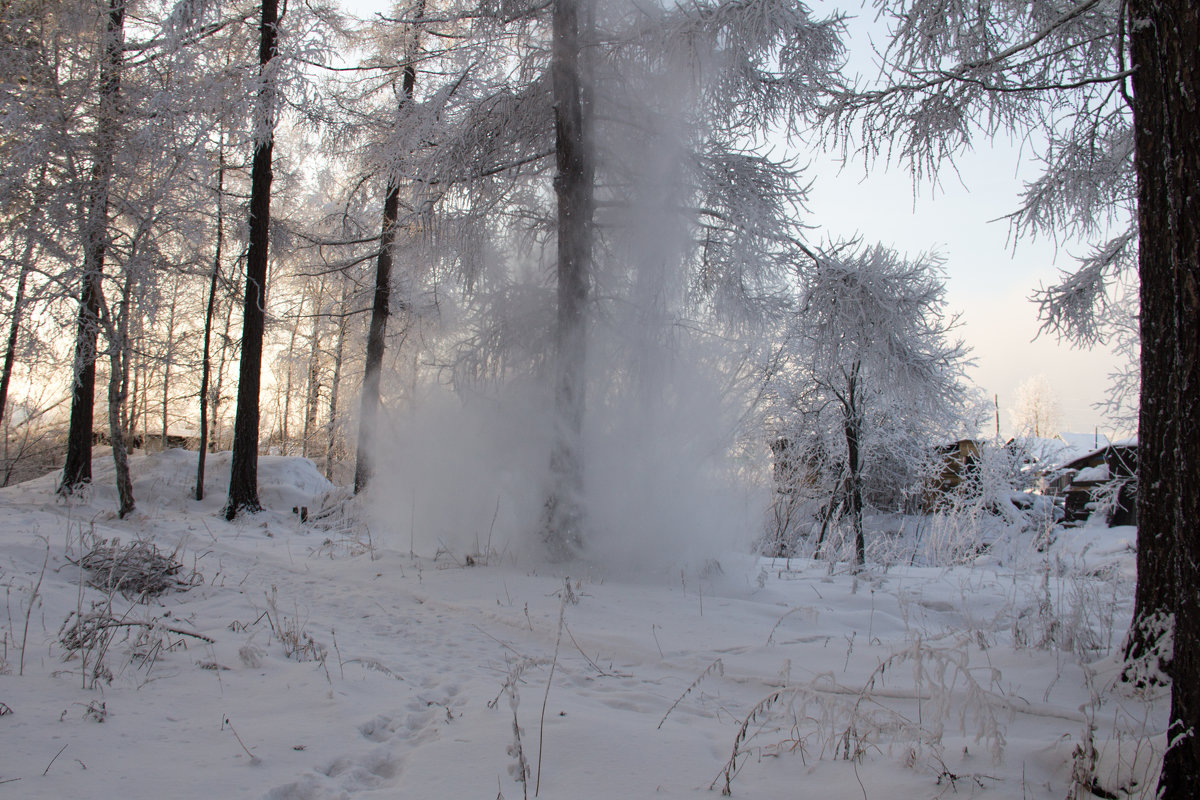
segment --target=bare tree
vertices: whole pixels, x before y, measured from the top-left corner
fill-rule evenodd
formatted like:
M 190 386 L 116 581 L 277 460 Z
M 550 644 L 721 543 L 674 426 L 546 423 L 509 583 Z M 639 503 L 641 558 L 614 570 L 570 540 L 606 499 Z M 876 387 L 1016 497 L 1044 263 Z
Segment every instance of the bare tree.
M 390 314 L 392 270 L 400 210 L 400 197 L 403 177 L 394 170 L 387 175 L 371 311 L 360 403 L 359 426 L 354 483 L 355 494 L 361 491 L 369 484 L 371 470 L 371 451 L 375 444 L 380 398 L 380 383 L 386 340 L 387 321 Z M 419 49 L 418 29 L 424 18 L 425 0 L 418 0 L 409 15 L 412 28 L 405 47 L 397 109 L 397 120 L 403 119 L 408 106 L 412 103 L 416 86 Z
M 249 219 L 249 244 L 243 313 L 240 366 L 229 493 L 224 513 L 230 521 L 241 511 L 256 512 L 260 510 L 257 486 L 257 467 L 259 432 L 259 398 L 267 290 L 267 272 L 276 94 L 275 77 L 272 62 L 278 54 L 278 4 L 276 0 L 262 0 L 261 7 L 259 58 L 259 84 L 254 117 L 254 140 Z
M 583 466 L 581 446 L 585 391 L 585 313 L 589 297 L 592 266 L 592 240 L 595 169 L 589 134 L 590 122 L 586 109 L 589 94 L 581 51 L 581 5 L 587 0 L 554 0 L 551 60 L 550 68 L 555 119 L 556 172 L 554 182 L 557 205 L 557 309 L 554 340 L 555 398 L 554 439 L 550 465 L 552 481 L 544 512 L 541 532 L 553 559 L 570 558 L 583 542 Z
M 903 0 L 880 3 L 892 24 L 886 85 L 843 95 L 829 119 L 844 134 L 856 123 L 868 153 L 899 152 L 918 170 L 931 169 L 968 143 L 980 120 L 986 133 L 1009 129 L 1045 131 L 1055 145 L 1044 180 L 1034 183 L 1015 219 L 1021 224 L 1094 230 L 1096 221 L 1110 218 L 1104 207 L 1121 212 L 1136 197 L 1137 231 L 1125 230 L 1092 251 L 1077 270 L 1042 298 L 1048 324 L 1087 342 L 1097 335 L 1096 319 L 1111 281 L 1136 262 L 1140 286 L 1141 392 L 1139 435 L 1138 582 L 1135 613 L 1126 652 L 1128 678 L 1150 679 L 1147 662 L 1161 662 L 1172 621 L 1175 643 L 1194 640 L 1200 620 L 1198 602 L 1195 516 L 1198 510 L 1200 405 L 1196 374 L 1200 295 L 1195 289 L 1200 271 L 1200 233 L 1194 188 L 1200 177 L 1200 145 L 1195 138 L 1200 110 L 1190 95 L 1200 76 L 1200 8 L 1187 0 L 1084 1 L 1063 5 L 1042 0 L 988 4 L 950 3 Z M 1159 790 L 1167 798 L 1191 796 L 1200 774 L 1200 665 L 1193 647 L 1176 647 L 1173 665 L 1172 730 Z
M 1015 404 L 1011 413 L 1014 425 L 1020 435 L 1039 437 L 1051 437 L 1056 434 L 1060 416 L 1057 397 L 1045 375 L 1038 375 L 1026 379 L 1017 387 Z
M 104 32 L 98 91 L 99 109 L 95 138 L 93 162 L 88 192 L 88 208 L 84 231 L 84 256 L 76 334 L 74 376 L 67 450 L 60 487 L 61 493 L 70 494 L 91 481 L 91 454 L 99 305 L 105 256 L 109 233 L 109 195 L 113 169 L 113 158 L 119 136 L 121 79 L 124 61 L 125 0 L 110 0 Z
M 196 501 L 203 500 L 206 458 L 210 435 L 209 430 L 208 413 L 210 405 L 208 396 L 211 370 L 211 345 L 218 285 L 221 275 L 222 254 L 224 243 L 225 142 L 223 132 L 218 139 L 215 197 L 216 207 L 214 252 L 204 322 L 199 395 L 199 439 L 197 461 L 197 475 L 195 493 Z
M 945 310 L 945 288 L 938 261 L 929 257 L 908 261 L 878 246 L 820 257 L 804 277 L 804 288 L 786 339 L 787 358 L 774 377 L 781 400 L 780 416 L 804 421 L 803 430 L 785 424 L 780 432 L 807 446 L 807 451 L 790 455 L 794 461 L 820 461 L 832 476 L 824 520 L 827 524 L 839 506 L 850 519 L 856 565 L 863 565 L 866 554 L 863 526 L 864 496 L 867 476 L 888 467 L 887 459 L 901 453 L 914 463 L 927 453 L 938 432 L 945 434 L 962 421 L 966 389 L 964 374 L 968 362 L 965 344 L 950 337 L 958 321 Z M 919 463 L 906 470 L 910 482 L 921 472 Z M 807 476 L 798 473 L 791 478 L 803 481 Z

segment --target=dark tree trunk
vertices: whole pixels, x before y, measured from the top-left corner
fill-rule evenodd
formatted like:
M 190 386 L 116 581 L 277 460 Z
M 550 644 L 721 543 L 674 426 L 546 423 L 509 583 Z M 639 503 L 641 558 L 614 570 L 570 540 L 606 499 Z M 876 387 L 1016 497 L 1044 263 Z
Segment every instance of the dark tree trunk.
M 858 392 L 860 363 L 855 363 L 848 378 L 847 393 L 843 399 L 844 429 L 847 446 L 847 455 L 848 491 L 847 503 L 852 523 L 855 542 L 855 568 L 861 568 L 865 563 L 865 541 L 863 529 L 862 471 L 861 458 L 861 436 L 863 427 L 862 414 Z
M 1200 9 L 1193 0 L 1130 0 L 1131 55 L 1135 69 L 1133 102 L 1139 184 L 1140 264 L 1142 290 L 1143 374 L 1139 468 L 1142 472 L 1139 496 L 1139 571 L 1146 560 L 1149 573 L 1139 573 L 1138 621 L 1146 621 L 1151 601 L 1174 611 L 1174 648 L 1171 665 L 1172 697 L 1168 742 L 1157 796 L 1166 800 L 1194 798 L 1200 777 L 1200 591 L 1200 428 L 1200 190 L 1200 151 L 1195 138 L 1200 128 Z M 1164 580 L 1175 590 L 1159 594 L 1142 583 Z
M 380 250 L 377 260 L 376 277 L 371 319 L 369 328 L 362 390 L 354 482 L 354 490 L 356 494 L 364 490 L 370 481 L 372 470 L 372 455 L 380 397 L 380 385 L 387 319 L 390 312 L 390 288 L 392 261 L 392 249 L 399 206 L 399 187 L 393 178 L 389 183 L 384 206 Z
M 33 250 L 32 237 L 26 247 L 25 255 L 14 296 L 9 333 L 2 370 L 0 374 L 0 422 L 4 421 L 7 402 L 7 395 L 15 360 L 16 346 L 18 342 L 26 282 Z
M 224 515 L 231 520 L 241 511 L 256 512 L 261 510 L 257 489 L 257 466 L 259 435 L 259 401 L 265 313 L 272 173 L 274 89 L 267 77 L 267 68 L 277 49 L 278 0 L 262 0 L 260 32 L 260 75 L 264 80 L 257 98 L 255 147 L 252 167 L 247 271 L 243 310 L 243 325 L 240 366 L 229 493 Z
M 219 283 L 224 235 L 223 192 L 225 167 L 224 156 L 224 141 L 223 136 L 219 145 L 216 196 L 216 213 L 215 248 L 204 325 L 201 380 L 199 392 L 200 412 L 199 428 L 200 436 L 198 451 L 195 497 L 197 501 L 203 500 L 206 459 L 209 438 L 208 423 L 208 397 L 211 363 L 211 338 L 215 312 L 216 296 Z
M 398 175 L 389 175 L 384 204 L 371 319 L 369 328 L 360 406 L 359 425 L 353 490 L 356 494 L 365 489 L 370 481 L 372 469 L 372 448 L 375 442 L 378 412 L 381 400 L 380 387 L 387 321 L 390 311 L 391 276 L 396 229 L 399 215 L 400 184 Z M 413 44 L 404 65 L 399 110 L 403 110 L 415 91 L 417 73 L 415 63 L 417 55 L 416 38 L 414 33 Z M 425 2 L 420 0 L 413 17 L 418 20 L 423 17 Z
M 1136 70 L 1132 80 L 1138 177 L 1141 367 L 1141 393 L 1139 417 L 1137 582 L 1134 619 L 1126 646 L 1125 679 L 1138 684 L 1154 680 L 1169 667 L 1170 652 L 1161 653 L 1157 647 L 1173 608 L 1172 541 L 1176 524 L 1175 508 L 1176 474 L 1171 459 L 1179 434 L 1173 408 L 1176 362 L 1173 305 L 1176 292 L 1174 273 L 1166 244 L 1170 236 L 1169 212 L 1163 159 L 1164 101 L 1158 62 L 1158 34 L 1131 24 L 1131 56 Z
M 91 450 L 93 431 L 99 300 L 107 241 L 109 193 L 119 122 L 120 83 L 123 60 L 125 1 L 111 0 L 106 24 L 104 52 L 100 67 L 99 102 L 94 161 L 90 178 L 89 203 L 84 233 L 84 259 L 76 334 L 71 411 L 66 454 L 60 492 L 69 495 L 91 480 Z
M 553 7 L 552 85 L 556 128 L 556 174 L 554 184 L 557 200 L 557 302 L 555 376 L 555 428 L 551 464 L 551 484 L 543 515 L 543 536 L 552 558 L 561 561 L 571 557 L 583 544 L 584 511 L 582 498 L 583 490 L 582 433 L 585 399 L 585 313 L 589 295 L 592 254 L 594 167 L 585 129 L 583 69 L 579 41 L 581 0 L 555 0 Z

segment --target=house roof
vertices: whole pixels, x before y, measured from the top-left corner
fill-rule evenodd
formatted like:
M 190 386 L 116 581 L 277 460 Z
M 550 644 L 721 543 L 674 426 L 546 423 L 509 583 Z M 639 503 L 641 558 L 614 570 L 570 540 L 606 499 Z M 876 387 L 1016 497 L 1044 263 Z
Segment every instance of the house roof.
M 1088 433 L 1058 433 L 1055 438 L 1063 442 L 1068 446 L 1083 452 L 1091 452 L 1111 444 L 1107 435 L 1097 431 Z

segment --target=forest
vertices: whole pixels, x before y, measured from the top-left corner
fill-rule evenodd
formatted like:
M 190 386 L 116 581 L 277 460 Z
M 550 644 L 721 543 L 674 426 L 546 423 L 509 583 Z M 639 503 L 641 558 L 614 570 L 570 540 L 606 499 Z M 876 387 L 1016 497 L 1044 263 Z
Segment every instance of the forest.
M 1192 797 L 1200 769 L 1200 594 L 1200 358 L 1200 11 L 1188 0 L 878 0 L 864 8 L 808 7 L 794 0 L 403 0 L 376 14 L 317 0 L 2 0 L 0 17 L 0 291 L 5 352 L 0 380 L 0 494 L 7 614 L 0 657 L 0 731 L 21 757 L 0 764 L 0 781 L 30 795 L 344 797 L 360 793 L 539 796 L 545 763 L 548 794 L 576 797 L 714 792 L 774 797 L 811 778 L 829 797 L 905 796 Z M 997 406 L 967 379 L 970 362 L 939 253 L 900 254 L 869 238 L 836 239 L 805 223 L 813 175 L 803 153 L 834 153 L 860 169 L 906 168 L 917 192 L 999 136 L 1027 140 L 1037 167 L 1005 221 L 1014 240 L 1047 237 L 1088 243 L 1032 300 L 1044 333 L 1083 346 L 1112 342 L 1128 363 L 1113 376 L 1108 407 L 1137 427 L 1137 439 L 1089 455 L 1051 450 L 1036 424 L 1008 443 L 987 433 Z M 873 73 L 853 71 L 850 17 L 873 17 Z M 1054 481 L 1102 482 L 1073 506 Z M 133 747 L 90 733 L 99 722 Z

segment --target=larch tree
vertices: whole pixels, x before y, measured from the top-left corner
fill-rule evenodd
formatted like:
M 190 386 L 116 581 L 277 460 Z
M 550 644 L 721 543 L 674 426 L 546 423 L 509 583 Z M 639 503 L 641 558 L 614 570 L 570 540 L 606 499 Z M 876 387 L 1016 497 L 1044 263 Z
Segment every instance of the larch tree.
M 91 457 L 100 301 L 105 257 L 109 234 L 109 196 L 112 178 L 114 156 L 118 143 L 121 109 L 121 76 L 124 62 L 125 0 L 110 0 L 104 24 L 97 91 L 99 103 L 83 233 L 83 261 L 75 346 L 74 376 L 66 456 L 59 491 L 70 495 L 91 481 Z
M 887 458 L 903 451 L 915 463 L 938 433 L 945 435 L 962 419 L 967 392 L 964 372 L 969 363 L 966 345 L 951 337 L 957 320 L 945 310 L 945 283 L 938 260 L 929 257 L 907 260 L 880 246 L 858 249 L 844 248 L 819 257 L 802 278 L 802 292 L 785 340 L 786 355 L 775 377 L 784 415 L 807 419 L 822 458 L 833 465 L 834 478 L 824 519 L 828 522 L 838 507 L 850 521 L 856 567 L 864 565 L 866 554 L 863 517 L 868 476 L 887 467 Z M 913 463 L 907 471 L 910 479 L 921 474 L 921 464 Z M 901 442 L 920 442 L 915 449 L 896 445 Z M 812 460 L 813 452 L 792 456 Z
M 253 116 L 253 159 L 249 213 L 249 247 L 247 252 L 241 352 L 229 491 L 224 513 L 230 521 L 241 511 L 256 512 L 261 509 L 258 497 L 257 471 L 261 374 L 267 298 L 267 267 L 270 243 L 270 212 L 274 134 L 277 110 L 277 67 L 279 20 L 277 0 L 262 0 L 259 33 L 259 80 Z
M 707 316 L 733 326 L 784 307 L 793 253 L 803 234 L 795 216 L 805 191 L 796 169 L 749 144 L 772 125 L 799 125 L 814 112 L 819 93 L 838 82 L 840 19 L 815 19 L 796 4 L 774 0 L 699 3 L 668 8 L 558 0 L 552 3 L 461 9 L 454 20 L 477 33 L 468 44 L 439 55 L 421 101 L 412 104 L 409 173 L 421 190 L 408 214 L 430 215 L 429 238 L 443 247 L 441 268 L 457 272 L 479 321 L 453 360 L 459 378 L 520 367 L 543 374 L 551 389 L 550 454 L 540 530 L 553 558 L 571 558 L 587 540 L 585 427 L 588 385 L 602 369 L 589 356 L 590 325 L 631 307 L 666 329 L 683 316 Z M 605 386 L 625 385 L 638 368 L 627 364 L 630 375 L 605 375 Z M 518 267 L 522 262 L 539 264 L 541 277 Z
M 381 401 L 380 386 L 386 341 L 387 322 L 391 312 L 393 262 L 400 217 L 401 197 L 405 182 L 401 167 L 407 154 L 393 152 L 388 160 L 393 166 L 386 171 L 378 254 L 376 260 L 370 319 L 360 400 L 358 439 L 354 477 L 354 491 L 358 493 L 365 489 L 370 479 L 372 451 L 376 443 L 377 421 Z M 399 82 L 394 113 L 388 115 L 398 126 L 403 124 L 416 89 L 421 28 L 425 11 L 425 0 L 417 0 L 416 4 L 406 11 L 404 25 L 407 35 L 402 45 L 403 59 L 399 66 Z
M 1023 436 L 1052 437 L 1058 433 L 1057 427 L 1060 419 L 1057 397 L 1045 375 L 1037 375 L 1023 381 L 1016 389 L 1015 404 L 1012 411 L 1013 423 L 1018 433 Z
M 555 133 L 556 261 L 556 305 L 554 373 L 555 424 L 550 465 L 551 481 L 542 519 L 542 535 L 553 559 L 565 560 L 583 545 L 583 470 L 582 439 L 586 378 L 585 318 L 592 278 L 595 159 L 590 140 L 590 93 L 580 41 L 588 41 L 593 32 L 584 26 L 589 17 L 579 9 L 587 0 L 557 0 L 552 4 L 551 89 Z
M 1200 777 L 1200 595 L 1195 589 L 1200 583 L 1200 448 L 1200 191 L 1200 145 L 1195 134 L 1200 128 L 1200 107 L 1195 94 L 1200 82 L 1200 8 L 1188 0 L 1131 0 L 1128 7 L 1137 174 L 1143 368 L 1139 470 L 1150 460 L 1159 483 L 1149 485 L 1144 471 L 1139 477 L 1139 601 L 1142 590 L 1142 547 L 1157 549 L 1154 557 L 1169 561 L 1173 599 L 1167 610 L 1173 615 L 1172 700 L 1166 747 L 1158 797 L 1173 800 L 1194 796 Z M 1167 522 L 1165 529 L 1150 528 L 1151 540 L 1142 535 L 1143 512 L 1151 504 L 1160 504 L 1152 523 Z M 1134 623 L 1152 624 L 1144 617 Z

